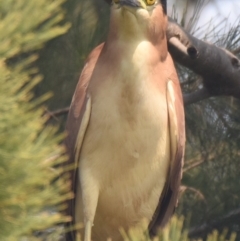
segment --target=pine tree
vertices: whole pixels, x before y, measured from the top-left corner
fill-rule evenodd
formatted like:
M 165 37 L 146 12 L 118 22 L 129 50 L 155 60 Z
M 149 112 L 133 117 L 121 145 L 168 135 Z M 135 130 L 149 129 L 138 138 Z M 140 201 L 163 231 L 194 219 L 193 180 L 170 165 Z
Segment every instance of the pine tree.
M 61 202 L 70 196 L 66 177 L 57 178 L 64 171 L 53 167 L 65 160 L 64 147 L 59 144 L 63 136 L 56 133 L 57 128 L 45 124 L 47 119 L 44 115 L 44 108 L 41 103 L 50 95 L 45 95 L 35 100 L 31 90 L 42 78 L 36 69 L 30 68 L 37 57 L 30 53 L 40 48 L 49 40 L 66 32 L 70 28 L 68 24 L 59 25 L 64 16 L 61 6 L 63 0 L 56 0 L 52 1 L 44 0 L 33 1 L 21 0 L 14 1 L 10 0 L 0 0 L 0 218 L 0 241 L 27 240 L 35 240 L 34 231 L 40 231 L 52 227 L 58 223 L 66 221 L 67 218 L 58 212 L 62 207 Z

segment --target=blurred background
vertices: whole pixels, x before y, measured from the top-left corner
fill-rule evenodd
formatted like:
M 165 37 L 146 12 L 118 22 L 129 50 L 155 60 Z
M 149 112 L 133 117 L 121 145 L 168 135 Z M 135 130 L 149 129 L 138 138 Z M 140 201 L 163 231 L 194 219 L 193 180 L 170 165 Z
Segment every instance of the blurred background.
M 192 236 L 205 238 L 214 229 L 221 231 L 226 228 L 228 234 L 232 232 L 238 233 L 237 240 L 240 241 L 240 101 L 230 97 L 215 97 L 191 105 L 186 107 L 187 144 L 183 179 L 179 204 L 176 211 L 179 216 L 183 215 L 185 219 L 184 225 L 189 228 Z M 66 29 L 57 37 L 45 42 L 42 47 L 12 56 L 8 60 L 9 66 L 13 66 L 34 53 L 38 58 L 35 62 L 31 62 L 31 67 L 37 68 L 43 80 L 33 89 L 37 98 L 49 92 L 54 95 L 44 103 L 44 112 L 50 119 L 47 124 L 60 125 L 59 134 L 64 131 L 67 113 L 57 114 L 60 109 L 68 108 L 86 58 L 92 49 L 105 40 L 107 34 L 110 9 L 108 4 L 103 0 L 67 0 L 62 4 L 65 15 L 59 22 L 63 25 L 70 23 L 71 27 Z M 193 35 L 231 51 L 240 57 L 240 0 L 168 0 L 168 15 L 172 17 Z M 202 87 L 201 77 L 196 75 L 191 71 L 175 63 L 177 68 L 181 83 L 183 93 L 189 93 Z

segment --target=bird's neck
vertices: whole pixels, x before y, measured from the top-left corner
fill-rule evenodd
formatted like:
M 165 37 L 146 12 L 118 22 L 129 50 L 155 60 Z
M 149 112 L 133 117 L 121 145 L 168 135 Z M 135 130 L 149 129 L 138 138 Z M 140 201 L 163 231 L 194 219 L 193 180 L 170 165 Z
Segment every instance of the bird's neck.
M 104 47 L 106 52 L 107 50 L 109 54 L 113 56 L 122 56 L 126 59 L 132 59 L 135 54 L 137 54 L 143 58 L 144 59 L 150 54 L 148 53 L 152 53 L 152 59 L 156 58 L 158 62 L 159 61 L 165 61 L 166 58 L 168 53 L 167 42 L 166 36 L 165 35 L 160 37 L 154 41 L 152 41 L 148 37 L 144 37 L 144 35 L 133 36 L 125 35 L 125 33 L 121 35 L 120 33 L 117 34 L 113 32 L 110 32 Z
M 125 53 L 125 57 L 128 56 L 129 58 L 142 43 L 148 43 L 148 45 L 155 49 L 153 52 L 158 53 L 159 57 L 158 57 L 160 61 L 164 61 L 166 58 L 168 53 L 166 33 L 166 24 L 157 28 L 153 25 L 149 24 L 147 28 L 143 28 L 137 24 L 132 23 L 132 24 L 127 25 L 128 23 L 123 22 L 119 23 L 111 20 L 108 36 L 106 41 L 105 48 L 112 52 L 112 54 L 116 54 L 115 52 Z

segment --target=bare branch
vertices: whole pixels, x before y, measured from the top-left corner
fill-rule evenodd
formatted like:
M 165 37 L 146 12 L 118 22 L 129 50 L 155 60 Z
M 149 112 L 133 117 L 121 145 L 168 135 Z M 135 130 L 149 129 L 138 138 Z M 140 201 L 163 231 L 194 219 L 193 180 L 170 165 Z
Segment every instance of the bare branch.
M 167 33 L 169 47 L 169 51 L 174 59 L 176 61 L 182 65 L 192 70 L 203 78 L 203 82 L 204 86 L 203 90 L 200 90 L 195 93 L 185 96 L 185 103 L 188 104 L 213 96 L 226 95 L 233 96 L 240 99 L 240 62 L 238 58 L 230 52 L 226 50 L 200 40 L 187 33 L 184 29 L 171 19 L 169 18 Z
M 202 163 L 213 160 L 216 156 L 216 151 L 215 153 L 212 147 L 210 150 L 209 148 L 209 153 L 203 154 L 205 153 L 201 153 L 195 158 L 192 159 L 194 160 L 187 160 L 185 164 L 185 166 L 183 170 L 183 173 L 188 172 L 188 171 L 201 165 Z
M 196 194 L 196 196 L 200 198 L 200 199 L 204 201 L 204 203 L 207 203 L 204 195 L 201 191 L 195 188 L 187 186 L 183 186 L 183 184 L 180 188 L 179 198 L 180 197 L 185 193 L 185 192 L 189 190 L 190 191 Z
M 188 234 L 189 237 L 192 238 L 200 237 L 207 234 L 208 233 L 215 229 L 220 229 L 228 222 L 230 222 L 239 223 L 240 215 L 240 208 L 233 210 L 227 214 L 218 219 L 213 221 L 207 222 L 197 227 L 191 228 Z
M 64 115 L 68 113 L 69 112 L 69 108 L 71 107 L 67 107 L 60 109 L 50 112 L 51 115 L 56 116 Z
M 197 102 L 201 100 L 207 99 L 207 98 L 211 97 L 210 93 L 208 91 L 204 86 L 203 88 L 196 91 L 188 94 L 184 94 L 183 96 L 184 100 L 184 104 L 185 106 Z
M 68 114 L 70 107 L 67 107 L 53 111 L 49 111 L 48 109 L 44 110 L 46 111 L 46 115 L 50 118 L 48 119 L 55 118 L 55 120 L 57 116 L 66 115 Z
M 183 169 L 183 173 L 184 173 L 200 165 L 206 161 L 204 159 L 199 161 L 195 163 L 194 163 L 191 165 Z

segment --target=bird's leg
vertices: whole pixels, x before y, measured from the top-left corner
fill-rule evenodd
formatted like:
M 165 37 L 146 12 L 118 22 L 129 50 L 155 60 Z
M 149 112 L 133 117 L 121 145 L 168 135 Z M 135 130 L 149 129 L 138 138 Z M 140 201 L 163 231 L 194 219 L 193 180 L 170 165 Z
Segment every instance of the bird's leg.
M 84 241 L 91 241 L 91 231 L 92 225 L 91 221 L 87 221 L 85 224 L 85 228 Z
M 83 204 L 84 220 L 85 228 L 84 237 L 84 241 L 91 241 L 91 231 L 93 224 L 95 214 L 97 205 L 98 197 L 98 192 L 94 191 L 93 192 L 86 194 L 84 198 L 84 193 L 83 196 Z
M 98 183 L 95 179 L 91 174 L 91 172 L 83 169 L 80 172 L 81 189 L 82 193 L 83 211 L 85 228 L 84 237 L 84 241 L 91 241 L 91 232 L 95 215 L 98 201 L 99 192 Z

